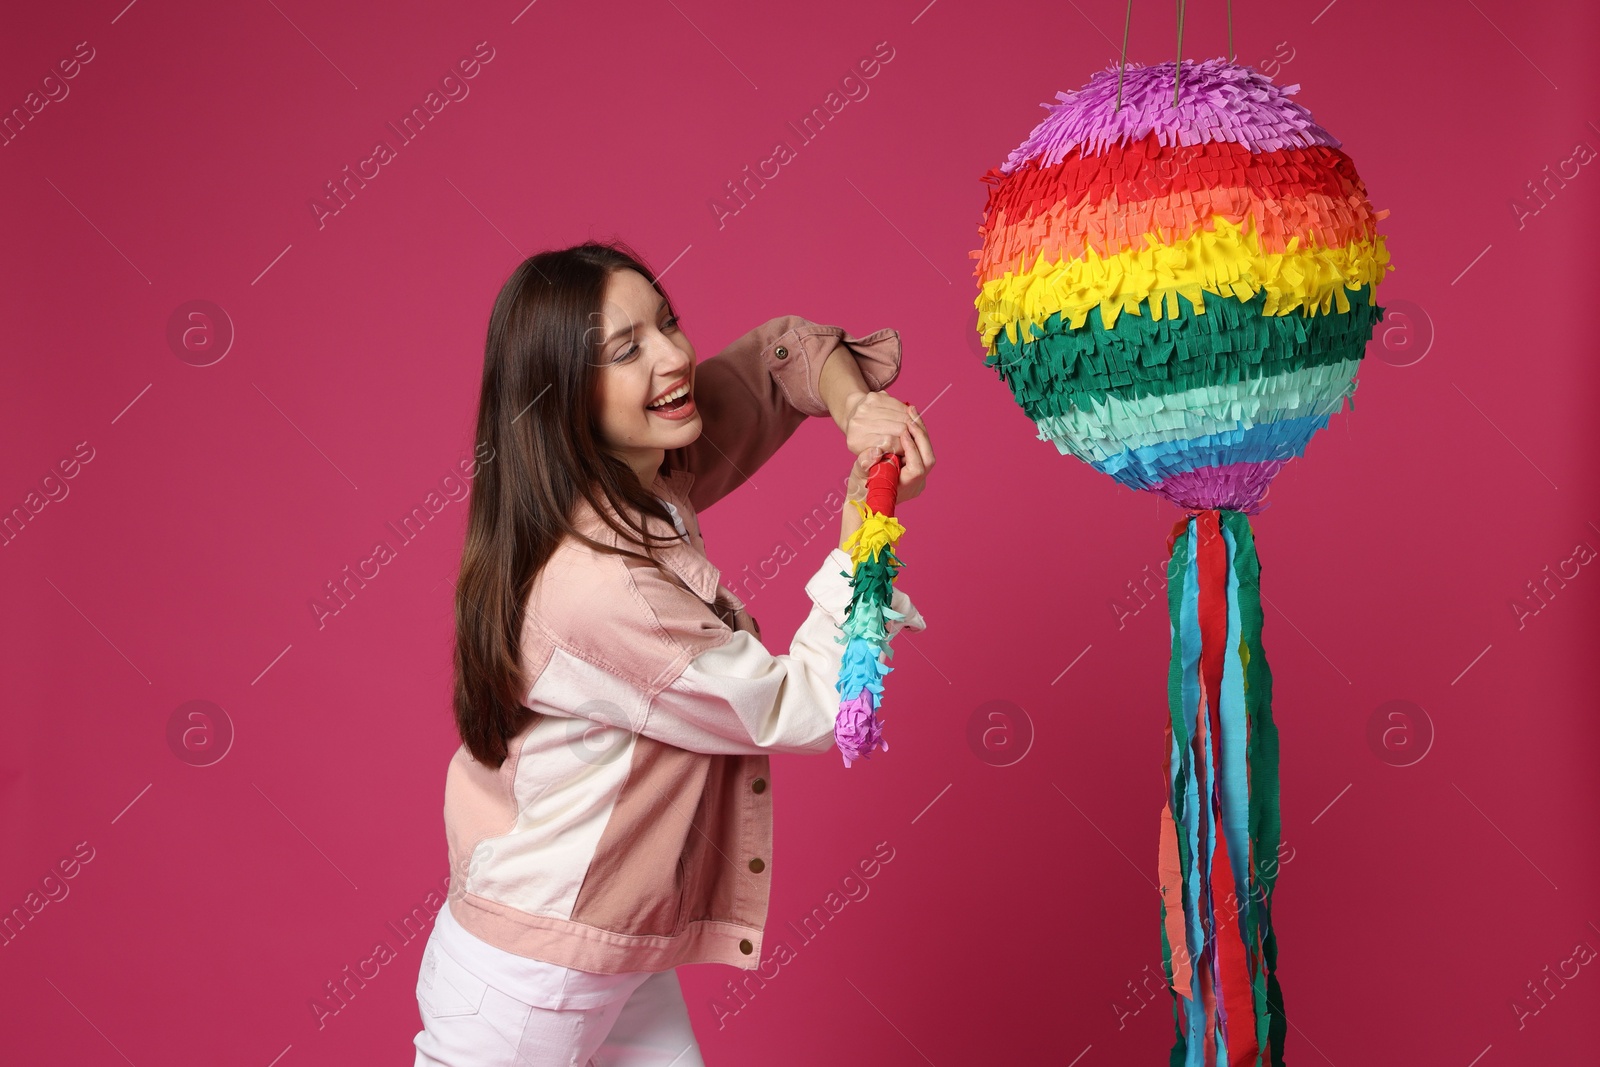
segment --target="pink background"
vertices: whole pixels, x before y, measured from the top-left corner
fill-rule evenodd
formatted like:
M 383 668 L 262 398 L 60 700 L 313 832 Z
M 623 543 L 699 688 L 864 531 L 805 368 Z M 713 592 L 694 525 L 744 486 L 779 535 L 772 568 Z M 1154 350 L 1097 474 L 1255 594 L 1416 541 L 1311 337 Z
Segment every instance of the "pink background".
M 623 237 L 661 270 L 702 358 L 765 319 L 792 312 L 859 333 L 896 326 L 906 349 L 894 395 L 926 408 L 939 463 L 927 495 L 905 507 L 904 584 L 930 621 L 927 633 L 898 643 L 884 715 L 893 752 L 846 772 L 837 758 L 776 757 L 777 839 L 770 930 L 796 957 L 734 1013 L 716 1016 L 731 968 L 684 967 L 683 985 L 709 1064 L 1159 1064 L 1172 1041 L 1154 891 L 1168 636 L 1165 609 L 1129 591 L 1160 570 L 1175 508 L 1132 494 L 1043 444 L 977 351 L 970 262 L 988 169 L 1026 135 L 1048 101 L 1116 58 L 1124 6 L 1117 0 L 1031 5 L 811 3 L 771 8 L 703 0 L 632 4 L 168 4 L 111 2 L 19 9 L 0 42 L 0 108 L 12 109 L 85 39 L 95 56 L 0 154 L 7 217 L 1 503 L 6 511 L 47 490 L 59 495 L 5 545 L 1 912 L 52 885 L 58 895 L 0 948 L 6 1062 L 161 1065 L 410 1063 L 420 945 L 393 930 L 445 877 L 442 774 L 456 743 L 448 707 L 453 588 L 466 506 L 456 500 L 321 629 L 310 603 L 469 456 L 485 321 L 495 290 L 522 255 L 591 238 Z M 1576 561 L 1518 618 L 1526 587 L 1600 547 L 1594 434 L 1597 163 L 1591 161 L 1519 224 L 1512 202 L 1583 143 L 1599 148 L 1594 12 L 1580 5 L 1314 2 L 1236 5 L 1236 52 L 1288 84 L 1358 162 L 1398 265 L 1378 294 L 1394 315 L 1363 368 L 1357 400 L 1279 480 L 1258 527 L 1282 756 L 1283 860 L 1275 915 L 1294 1064 L 1573 1064 L 1592 1051 L 1600 977 L 1592 964 L 1519 1014 L 1512 1002 L 1600 934 L 1595 703 L 1600 567 Z M 790 528 L 844 478 L 851 456 L 821 418 L 703 522 L 713 561 L 733 577 L 787 540 L 801 556 L 750 601 L 778 651 L 786 648 L 826 543 L 801 544 Z M 482 40 L 495 50 L 469 89 L 320 229 L 307 204 Z M 168 342 L 168 319 L 191 299 L 220 305 L 237 335 L 221 361 L 194 367 Z M 788 930 L 882 841 L 894 859 L 810 944 Z M 883 40 L 894 56 L 810 145 L 789 130 Z M 707 203 L 782 138 L 798 155 L 721 226 Z M 1158 63 L 1174 54 L 1171 8 L 1136 4 L 1129 58 Z M 320 1021 L 312 1003 L 382 941 L 396 956 Z M 1226 50 L 1223 4 L 1187 13 L 1184 55 L 1203 59 Z M 169 740 L 174 712 L 195 699 L 214 703 L 212 734 Z M 990 700 L 1015 707 L 997 731 L 969 742 Z M 1368 726 L 1390 700 L 1411 702 L 1388 736 Z M 93 457 L 64 482 L 50 477 L 83 441 Z M 91 858 L 60 884 L 48 878 L 78 848 Z

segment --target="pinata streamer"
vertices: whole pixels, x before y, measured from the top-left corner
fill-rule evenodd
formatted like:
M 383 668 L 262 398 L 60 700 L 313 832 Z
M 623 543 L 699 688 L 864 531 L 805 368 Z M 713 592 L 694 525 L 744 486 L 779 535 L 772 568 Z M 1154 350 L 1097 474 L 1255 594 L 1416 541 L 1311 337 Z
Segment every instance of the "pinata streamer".
M 851 534 L 842 547 L 851 552 L 853 567 L 851 575 L 852 596 L 840 641 L 846 645 L 837 687 L 842 699 L 835 723 L 835 741 L 848 769 L 854 760 L 868 758 L 875 748 L 888 749 L 877 714 L 882 698 L 884 677 L 894 669 L 885 662 L 894 655 L 885 623 L 906 617 L 890 607 L 894 579 L 902 564 L 892 550 L 905 529 L 894 517 L 901 457 L 889 452 L 869 470 L 865 501 L 849 500 L 862 516 L 862 526 Z
M 1276 942 L 1270 919 L 1280 830 L 1277 799 L 1277 735 L 1270 716 L 1271 679 L 1260 641 L 1259 567 L 1248 517 L 1238 511 L 1207 509 L 1180 520 L 1171 532 L 1168 596 L 1173 628 L 1165 768 L 1170 789 L 1161 814 L 1162 942 L 1164 967 L 1175 992 L 1177 1038 L 1173 1063 L 1281 1064 L 1286 1020 L 1276 974 Z
M 1174 999 L 1173 1067 L 1245 1064 L 1282 1066 L 1286 1027 L 1271 917 L 1279 836 L 1277 738 L 1271 714 L 1271 678 L 1261 643 L 1260 568 L 1249 517 L 1261 509 L 1271 480 L 1353 396 L 1360 359 L 1383 310 L 1375 301 L 1377 283 L 1392 269 L 1367 191 L 1341 144 L 1290 98 L 1300 86 L 1277 86 L 1255 68 L 1214 60 L 1107 66 L 1077 92 L 1063 92 L 1026 139 L 983 179 L 990 187 L 976 258 L 978 330 L 986 357 L 1044 439 L 1132 489 L 1151 492 L 1188 511 L 1168 538 L 1171 648 L 1166 763 L 1167 795 L 1160 819 L 1161 937 L 1166 974 Z

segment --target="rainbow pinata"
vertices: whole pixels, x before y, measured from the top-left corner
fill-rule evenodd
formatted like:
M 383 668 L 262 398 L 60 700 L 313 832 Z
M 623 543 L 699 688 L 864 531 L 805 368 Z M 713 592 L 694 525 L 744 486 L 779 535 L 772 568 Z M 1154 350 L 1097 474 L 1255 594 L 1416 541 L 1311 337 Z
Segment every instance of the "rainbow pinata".
M 977 327 L 993 365 L 1045 439 L 1131 488 L 1154 492 L 1182 507 L 1255 511 L 1273 475 L 1342 407 L 1381 309 L 1373 298 L 1389 260 L 1366 189 L 1341 144 L 1289 98 L 1300 86 L 1277 86 L 1256 69 L 1216 60 L 1126 66 L 1119 92 L 1117 65 L 1096 74 L 1082 90 L 1063 94 L 1022 144 L 983 179 L 990 184 L 978 259 Z
M 1168 791 L 1159 823 L 1160 921 L 1164 972 L 1174 997 L 1173 1067 L 1283 1066 L 1288 1021 L 1276 973 L 1277 943 L 1272 920 L 1280 832 L 1277 733 L 1271 714 L 1272 680 L 1262 643 L 1261 566 L 1249 517 L 1260 509 L 1272 478 L 1351 397 L 1366 344 L 1382 314 L 1374 289 L 1391 266 L 1364 185 L 1339 143 L 1289 98 L 1299 86 L 1278 87 L 1258 71 L 1219 60 L 1110 67 L 1058 102 L 1004 164 L 983 178 L 991 185 L 977 253 L 977 326 L 987 357 L 1045 439 L 1135 490 L 1148 490 L 1187 510 L 1167 539 L 1170 652 L 1164 767 Z

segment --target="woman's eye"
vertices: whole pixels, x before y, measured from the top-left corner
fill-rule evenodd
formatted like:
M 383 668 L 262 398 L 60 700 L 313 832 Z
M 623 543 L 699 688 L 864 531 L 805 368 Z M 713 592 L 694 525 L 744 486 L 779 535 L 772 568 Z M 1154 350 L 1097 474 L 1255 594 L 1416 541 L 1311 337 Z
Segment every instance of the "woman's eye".
M 639 347 L 635 342 L 617 353 L 612 362 L 619 363 L 631 358 L 639 352 Z M 663 332 L 670 332 L 677 329 L 680 319 L 676 316 L 671 316 L 663 324 Z

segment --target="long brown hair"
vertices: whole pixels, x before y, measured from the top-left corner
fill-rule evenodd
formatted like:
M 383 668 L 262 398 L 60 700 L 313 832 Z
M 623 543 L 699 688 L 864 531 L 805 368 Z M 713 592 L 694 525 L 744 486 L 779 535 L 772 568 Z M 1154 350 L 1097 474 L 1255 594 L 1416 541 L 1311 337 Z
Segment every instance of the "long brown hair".
M 642 554 L 596 542 L 576 529 L 571 518 L 579 498 L 587 500 L 620 537 L 647 549 L 643 557 L 655 563 L 646 540 L 655 540 L 634 513 L 652 515 L 671 528 L 672 516 L 625 462 L 604 450 L 594 401 L 603 330 L 595 330 L 609 276 L 623 268 L 639 272 L 673 306 L 655 275 L 625 244 L 592 242 L 533 255 L 517 266 L 498 293 L 489 318 L 477 424 L 477 442 L 491 444 L 493 458 L 474 479 L 455 603 L 454 710 L 461 741 L 477 761 L 497 769 L 508 756 L 508 742 L 525 728 L 534 713 L 523 704 L 529 685 L 521 663 L 520 638 L 526 602 L 536 576 L 568 534 L 599 552 L 637 556 Z M 621 527 L 605 504 L 625 520 Z

